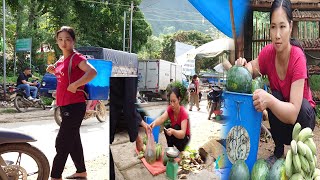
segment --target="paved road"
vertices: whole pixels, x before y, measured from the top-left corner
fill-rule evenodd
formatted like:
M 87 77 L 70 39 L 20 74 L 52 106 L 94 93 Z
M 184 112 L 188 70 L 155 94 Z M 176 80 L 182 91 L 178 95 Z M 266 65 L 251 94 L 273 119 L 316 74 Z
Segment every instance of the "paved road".
M 0 115 L 0 125 L 2 128 L 6 128 L 23 132 L 32 136 L 36 138 L 38 142 L 30 143 L 39 148 L 47 157 L 51 165 L 55 154 L 55 149 L 54 145 L 56 136 L 59 129 L 59 127 L 55 122 L 53 116 L 53 111 L 37 109 L 32 109 L 25 113 L 12 113 L 4 114 L 6 113 Z M 80 129 L 83 147 L 84 147 L 84 156 L 86 161 L 90 161 L 102 156 L 106 156 L 106 159 L 108 159 L 109 154 L 109 115 L 105 123 L 101 123 L 95 118 L 93 118 L 83 121 L 82 125 Z M 153 102 L 151 103 L 142 105 L 148 113 L 153 114 L 157 114 L 159 110 L 157 105 L 161 105 L 165 102 Z M 105 167 L 101 166 L 95 168 L 108 170 L 107 169 L 109 161 L 107 160 L 107 164 L 104 164 Z M 67 162 L 67 166 L 73 166 L 70 156 Z

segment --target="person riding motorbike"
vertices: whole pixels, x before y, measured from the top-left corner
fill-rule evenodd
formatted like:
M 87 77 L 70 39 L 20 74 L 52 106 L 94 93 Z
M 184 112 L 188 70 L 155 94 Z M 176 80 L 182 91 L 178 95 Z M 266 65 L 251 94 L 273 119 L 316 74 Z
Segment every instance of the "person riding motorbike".
M 28 81 L 29 78 L 39 79 L 39 78 L 33 75 L 32 75 L 30 67 L 26 67 L 23 72 L 20 73 L 17 79 L 17 88 L 19 88 L 23 90 L 25 90 L 26 94 L 26 98 L 29 100 L 36 101 L 40 100 L 37 97 L 38 87 L 39 89 L 40 85 L 37 81 L 31 82 Z

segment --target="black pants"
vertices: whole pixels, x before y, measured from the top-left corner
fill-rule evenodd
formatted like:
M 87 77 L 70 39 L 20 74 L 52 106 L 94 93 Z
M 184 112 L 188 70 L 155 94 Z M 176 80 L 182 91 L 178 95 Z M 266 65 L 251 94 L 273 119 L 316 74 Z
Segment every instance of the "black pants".
M 138 131 L 139 125 L 141 121 L 137 116 L 136 106 L 137 82 L 137 77 L 111 77 L 110 80 L 110 145 L 114 141 L 115 131 L 116 133 L 116 128 L 118 120 L 122 117 L 122 112 L 127 125 L 128 133 L 130 138 L 130 142 L 134 142 L 138 135 Z M 111 180 L 115 179 L 114 164 L 111 151 L 110 149 L 110 178 Z
M 282 122 L 272 113 L 270 109 L 267 109 L 268 113 L 269 122 L 270 124 L 272 137 L 275 143 L 275 147 L 274 154 L 277 158 L 279 158 L 283 155 L 284 151 L 284 144 L 289 145 L 292 140 L 292 133 L 294 126 L 295 125 L 286 124 Z M 296 123 L 300 123 L 302 128 L 309 127 L 313 130 L 315 126 L 315 110 L 305 98 L 304 98 L 302 102 L 301 108 L 297 118 Z M 282 101 L 284 100 L 282 94 L 279 92 L 272 92 L 273 96 Z
M 82 145 L 79 131 L 86 109 L 86 103 L 75 103 L 77 104 L 72 104 L 65 106 L 60 107 L 60 111 L 62 119 L 62 122 L 57 136 L 55 145 L 56 149 L 56 155 L 53 162 L 51 174 L 51 178 L 61 178 L 62 173 L 69 154 L 71 157 L 77 170 L 76 173 L 86 172 Z
M 169 134 L 168 136 L 165 130 L 164 133 L 165 131 L 165 135 L 167 142 L 168 147 L 172 147 L 175 146 L 179 151 L 183 151 L 188 143 L 190 139 L 191 138 L 187 135 L 185 135 L 184 139 L 179 139 L 177 138 L 173 135 L 169 136 Z M 174 127 L 172 127 L 169 125 L 166 126 L 166 128 L 172 128 L 176 130 L 181 130 L 181 127 L 180 126 L 176 124 Z

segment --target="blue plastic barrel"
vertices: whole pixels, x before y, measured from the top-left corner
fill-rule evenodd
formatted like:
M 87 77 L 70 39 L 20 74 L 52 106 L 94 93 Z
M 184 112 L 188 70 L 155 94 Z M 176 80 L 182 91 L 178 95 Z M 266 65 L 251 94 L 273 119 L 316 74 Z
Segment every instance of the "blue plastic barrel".
M 86 92 L 89 94 L 89 99 L 92 100 L 107 100 L 108 98 L 110 82 L 110 78 L 112 71 L 112 61 L 99 59 L 89 59 L 88 62 L 97 70 L 97 74 L 95 78 L 85 85 Z
M 255 110 L 253 103 L 252 94 L 237 93 L 233 92 L 225 91 L 223 94 L 224 103 L 223 112 L 225 116 L 226 120 L 226 125 L 223 130 L 223 138 L 226 139 L 226 149 L 228 157 L 227 163 L 227 167 L 231 168 L 232 164 L 238 159 L 242 159 L 245 160 L 250 172 L 253 166 L 257 159 L 257 155 L 259 143 L 261 125 L 262 117 L 262 113 Z
M 160 126 L 156 126 L 152 129 L 153 137 L 154 135 L 154 140 L 155 140 L 157 144 L 158 142 L 159 135 L 160 131 Z M 155 120 L 149 116 L 146 116 L 144 117 L 147 124 L 150 124 Z

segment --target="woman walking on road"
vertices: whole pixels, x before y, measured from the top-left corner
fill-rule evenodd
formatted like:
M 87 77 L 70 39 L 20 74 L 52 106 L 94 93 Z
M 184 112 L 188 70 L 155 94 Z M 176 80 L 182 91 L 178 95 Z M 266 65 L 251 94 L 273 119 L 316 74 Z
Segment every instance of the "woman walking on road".
M 66 179 L 86 179 L 87 175 L 86 170 L 83 153 L 83 149 L 80 136 L 80 128 L 86 109 L 85 96 L 83 92 L 78 90 L 84 90 L 84 85 L 94 78 L 98 72 L 89 64 L 84 56 L 74 51 L 75 33 L 72 27 L 64 26 L 56 32 L 56 40 L 59 47 L 62 51 L 63 57 L 59 59 L 55 65 L 49 65 L 47 69 L 48 72 L 56 75 L 57 79 L 56 104 L 60 106 L 62 121 L 55 143 L 56 151 L 56 155 L 54 158 L 51 173 L 51 180 L 62 180 L 62 173 L 69 154 L 71 157 L 77 170 L 73 175 L 66 177 Z M 70 60 L 72 61 L 71 70 L 72 74 L 68 75 L 68 68 Z

